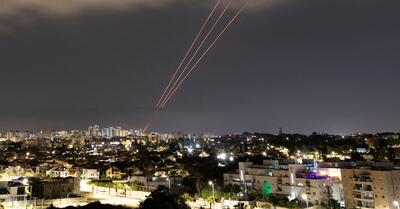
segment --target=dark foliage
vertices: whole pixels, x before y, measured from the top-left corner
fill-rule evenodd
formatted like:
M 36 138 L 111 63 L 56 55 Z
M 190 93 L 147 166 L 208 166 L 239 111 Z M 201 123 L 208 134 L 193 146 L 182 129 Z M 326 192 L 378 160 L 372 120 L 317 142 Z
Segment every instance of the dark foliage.
M 170 192 L 168 188 L 161 186 L 151 193 L 145 201 L 141 203 L 139 209 L 190 209 L 190 207 L 186 204 L 184 199 L 180 196 L 176 194 Z
M 70 206 L 63 209 L 129 209 L 129 207 L 122 206 L 118 206 L 106 204 L 102 204 L 99 202 L 92 202 L 94 203 L 90 203 L 84 206 L 83 206 L 74 207 Z M 57 207 L 51 206 L 47 209 L 57 209 Z

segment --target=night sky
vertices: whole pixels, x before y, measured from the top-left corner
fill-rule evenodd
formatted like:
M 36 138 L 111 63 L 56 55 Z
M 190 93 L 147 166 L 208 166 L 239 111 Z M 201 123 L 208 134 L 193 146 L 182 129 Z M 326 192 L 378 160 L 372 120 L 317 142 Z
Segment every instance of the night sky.
M 183 56 L 215 1 L 211 0 L 76 0 L 66 1 L 44 0 L 0 0 L 0 130 L 66 129 L 84 128 L 91 124 L 122 126 L 126 128 L 143 127 L 146 120 L 153 119 L 151 130 L 163 132 L 181 131 L 185 132 L 240 133 L 244 131 L 275 132 L 281 126 L 285 132 L 311 133 L 312 131 L 338 134 L 366 132 L 400 131 L 400 0 L 250 0 L 249 6 L 205 58 L 163 111 L 154 111 L 154 104 Z

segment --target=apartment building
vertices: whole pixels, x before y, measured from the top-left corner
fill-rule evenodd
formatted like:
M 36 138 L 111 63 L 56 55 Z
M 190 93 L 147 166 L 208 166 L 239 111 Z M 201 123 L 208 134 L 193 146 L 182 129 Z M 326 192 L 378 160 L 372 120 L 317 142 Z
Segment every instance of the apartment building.
M 396 170 L 391 163 L 377 163 L 370 167 L 361 167 L 357 168 L 341 169 L 342 180 L 344 192 L 344 197 L 346 208 L 353 208 L 366 209 L 370 208 L 385 209 L 398 209 L 397 205 L 400 198 L 399 194 L 400 184 L 400 170 Z
M 288 196 L 291 199 L 298 198 L 300 199 L 302 195 L 306 194 L 310 203 L 318 205 L 324 204 L 328 204 L 330 199 L 334 199 L 339 202 L 343 202 L 340 169 L 332 168 L 319 168 L 315 160 L 303 160 L 303 162 L 296 162 L 291 160 L 278 162 L 279 161 L 264 161 L 262 165 L 255 165 L 250 162 L 239 162 L 239 173 L 224 173 L 224 185 L 233 184 L 245 185 L 246 190 L 257 190 L 262 192 L 265 194 L 275 194 Z

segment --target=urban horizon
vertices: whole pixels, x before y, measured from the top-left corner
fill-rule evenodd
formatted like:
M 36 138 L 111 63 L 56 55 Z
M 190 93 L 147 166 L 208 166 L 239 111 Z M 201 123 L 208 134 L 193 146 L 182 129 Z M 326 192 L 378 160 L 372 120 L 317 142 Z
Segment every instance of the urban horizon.
M 283 133 L 286 134 L 295 134 L 310 135 L 314 133 L 321 134 L 336 135 L 341 136 L 367 134 L 390 133 L 400 133 L 400 130 L 384 130 L 372 132 L 367 131 L 363 132 L 357 131 L 345 133 L 331 133 L 323 131 L 318 130 L 305 133 L 301 132 L 290 132 L 286 131 L 283 127 L 278 127 L 273 131 L 248 131 L 246 130 L 238 132 L 220 133 L 215 133 L 210 131 L 198 132 L 199 133 L 191 132 L 186 132 L 178 130 L 174 131 L 166 131 L 166 132 L 148 129 L 145 133 L 172 133 L 195 134 L 205 134 L 222 135 L 226 135 L 248 133 L 255 133 L 278 134 Z M 126 131 L 135 131 L 139 130 L 143 131 L 145 127 L 139 128 L 141 127 L 127 127 L 119 125 L 104 125 L 104 126 L 97 124 L 93 124 L 86 127 L 78 128 L 69 128 L 71 129 L 63 128 L 47 128 L 27 129 L 29 130 L 23 129 L 10 129 L 6 130 L 0 129 L 0 134 L 10 132 L 16 132 L 14 131 L 23 132 L 27 132 L 50 131 L 87 131 L 90 127 L 94 126 L 98 126 L 102 129 L 109 128 L 116 128 L 123 129 Z
M 400 87 L 400 52 L 400 0 L 120 0 L 0 0 L 0 209 L 400 209 L 400 97 L 396 96 Z

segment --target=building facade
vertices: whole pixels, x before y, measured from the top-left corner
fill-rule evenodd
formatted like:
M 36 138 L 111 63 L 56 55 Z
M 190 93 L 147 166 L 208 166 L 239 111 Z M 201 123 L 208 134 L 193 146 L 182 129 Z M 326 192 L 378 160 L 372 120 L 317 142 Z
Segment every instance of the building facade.
M 36 180 L 32 182 L 32 193 L 33 197 L 48 199 L 68 198 L 72 195 L 79 195 L 80 191 L 80 180 L 77 178 L 70 177 L 66 178 L 49 179 L 43 180 Z
M 343 202 L 342 188 L 340 179 L 341 177 L 339 171 L 329 173 L 327 168 L 318 168 L 315 162 L 311 161 L 302 163 L 297 163 L 293 161 L 280 162 L 276 161 L 264 161 L 262 165 L 255 165 L 250 162 L 239 162 L 239 173 L 224 173 L 224 185 L 233 184 L 243 185 L 246 190 L 256 190 L 260 191 L 265 195 L 273 194 L 286 196 L 290 199 L 296 198 L 301 199 L 304 194 L 307 195 L 308 202 L 317 205 L 328 204 L 331 199 L 334 199 L 339 202 Z
M 372 208 L 387 209 L 398 208 L 395 204 L 396 200 L 398 204 L 400 196 L 399 197 L 400 177 L 400 170 L 395 170 L 390 166 L 380 166 L 376 167 L 371 167 L 351 169 L 343 169 L 341 170 L 344 193 L 344 197 L 346 208 L 358 208 L 363 209 Z
M 100 177 L 100 172 L 96 169 L 88 169 L 84 168 L 83 170 L 82 168 L 82 172 L 80 177 L 82 178 L 80 179 L 84 179 L 86 180 L 91 179 L 98 180 Z

